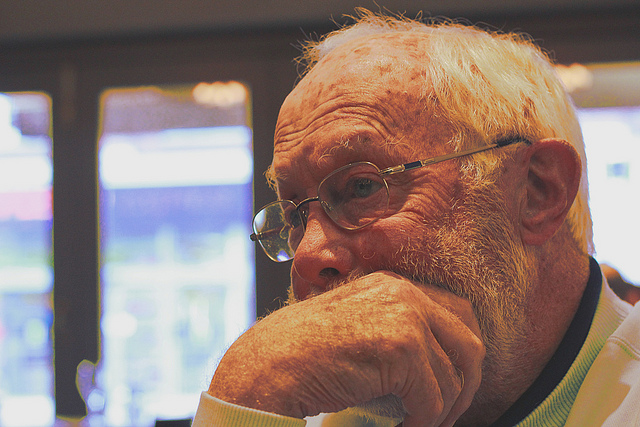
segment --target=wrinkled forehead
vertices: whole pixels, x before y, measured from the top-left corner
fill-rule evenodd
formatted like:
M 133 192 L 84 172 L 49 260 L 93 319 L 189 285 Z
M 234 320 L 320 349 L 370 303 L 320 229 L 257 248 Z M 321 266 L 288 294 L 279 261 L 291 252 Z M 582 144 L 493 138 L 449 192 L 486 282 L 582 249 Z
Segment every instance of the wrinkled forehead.
M 369 155 L 373 156 L 372 151 L 379 150 L 385 155 L 397 149 L 403 151 L 407 158 L 412 156 L 411 151 L 423 151 L 424 147 L 416 147 L 416 141 L 446 141 L 442 127 L 434 122 L 434 113 L 424 104 L 429 86 L 426 74 L 426 38 L 424 34 L 404 33 L 394 33 L 362 37 L 337 47 L 318 62 L 298 84 L 283 103 L 276 128 L 273 171 L 277 175 L 289 168 L 291 162 L 303 159 L 316 165 L 315 160 L 335 156 L 337 152 L 360 151 L 359 147 L 370 144 Z M 410 142 L 412 146 L 402 147 Z
M 427 38 L 425 34 L 407 33 L 390 33 L 363 37 L 345 43 L 335 48 L 318 62 L 297 85 L 283 103 L 276 128 L 275 143 L 277 153 L 280 149 L 287 150 L 288 139 L 304 139 L 304 132 L 312 132 L 314 127 L 320 125 L 323 118 L 335 120 L 341 116 L 336 111 L 351 111 L 358 108 L 364 120 L 378 122 L 382 127 L 407 126 L 414 124 L 407 118 L 412 114 L 416 116 L 424 113 L 428 87 L 425 64 L 427 60 L 426 49 Z M 282 143 L 284 147 L 277 147 Z

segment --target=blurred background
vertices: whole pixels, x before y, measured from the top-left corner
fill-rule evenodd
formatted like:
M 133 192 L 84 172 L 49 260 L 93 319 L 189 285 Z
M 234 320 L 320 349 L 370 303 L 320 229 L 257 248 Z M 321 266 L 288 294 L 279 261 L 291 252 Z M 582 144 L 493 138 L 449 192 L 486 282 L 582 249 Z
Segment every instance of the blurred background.
M 0 426 L 45 426 L 77 424 L 96 426 L 152 426 L 161 420 L 190 419 L 223 351 L 255 319 L 279 307 L 286 296 L 289 266 L 272 263 L 248 240 L 253 209 L 274 199 L 262 175 L 271 161 L 272 137 L 280 103 L 296 82 L 299 41 L 317 37 L 348 21 L 357 6 L 407 15 L 459 17 L 492 29 L 527 32 L 550 54 L 579 109 L 587 150 L 597 259 L 618 271 L 628 291 L 640 283 L 640 227 L 637 220 L 640 196 L 640 4 L 635 0 L 454 0 L 444 1 L 258 0 L 233 1 L 173 0 L 3 0 L 0 4 Z

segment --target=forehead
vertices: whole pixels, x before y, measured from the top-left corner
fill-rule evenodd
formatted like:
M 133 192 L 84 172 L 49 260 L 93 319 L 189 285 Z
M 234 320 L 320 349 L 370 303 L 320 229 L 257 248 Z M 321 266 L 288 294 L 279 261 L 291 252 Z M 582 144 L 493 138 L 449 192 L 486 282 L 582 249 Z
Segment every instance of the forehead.
M 323 163 L 365 160 L 372 161 L 380 167 L 389 166 L 382 158 L 388 157 L 387 163 L 392 163 L 396 157 L 408 162 L 407 156 L 424 155 L 434 150 L 433 144 L 449 140 L 451 133 L 446 125 L 437 121 L 432 109 L 427 104 L 430 86 L 425 71 L 427 40 L 423 34 L 396 33 L 359 38 L 338 47 L 321 60 L 301 81 L 286 99 L 282 107 L 276 127 L 273 168 L 277 176 L 297 162 L 307 163 L 309 167 L 321 167 Z
M 425 82 L 426 40 L 422 34 L 395 33 L 360 38 L 339 46 L 318 62 L 289 95 L 283 105 L 282 112 L 286 113 L 289 108 L 307 111 L 312 111 L 327 102 L 351 95 L 362 103 L 387 101 L 395 105 L 400 105 L 415 101 L 425 90 Z

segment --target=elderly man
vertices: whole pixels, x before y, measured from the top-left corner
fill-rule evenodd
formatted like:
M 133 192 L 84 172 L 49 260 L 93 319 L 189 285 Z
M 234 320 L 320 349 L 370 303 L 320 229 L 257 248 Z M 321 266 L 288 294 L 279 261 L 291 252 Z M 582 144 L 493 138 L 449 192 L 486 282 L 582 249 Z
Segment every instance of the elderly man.
M 591 229 L 582 138 L 574 110 L 546 57 L 521 36 L 492 34 L 451 23 L 426 24 L 365 14 L 357 24 L 332 34 L 308 49 L 309 70 L 283 104 L 277 124 L 273 162 L 269 174 L 279 199 L 256 214 L 253 237 L 275 261 L 291 260 L 291 303 L 259 322 L 236 341 L 221 360 L 207 393 L 202 395 L 194 426 L 305 426 L 305 417 L 327 412 L 326 425 L 430 426 L 595 425 L 640 425 L 640 312 L 616 297 L 608 287 L 591 256 Z

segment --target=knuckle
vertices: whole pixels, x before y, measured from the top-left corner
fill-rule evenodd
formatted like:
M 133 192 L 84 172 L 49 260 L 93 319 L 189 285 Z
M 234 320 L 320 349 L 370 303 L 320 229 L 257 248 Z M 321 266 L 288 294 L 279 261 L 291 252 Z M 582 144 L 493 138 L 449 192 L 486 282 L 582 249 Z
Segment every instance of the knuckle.
M 414 327 L 405 327 L 385 337 L 384 343 L 378 347 L 390 358 L 394 360 L 410 360 L 417 355 L 422 353 L 420 334 Z
M 486 348 L 482 340 L 478 336 L 474 335 L 473 336 L 471 342 L 472 351 L 477 355 L 480 360 L 484 359 L 484 358 L 486 354 Z
M 433 398 L 432 401 L 432 410 L 434 414 L 440 414 L 444 411 L 445 407 L 445 401 L 444 396 L 440 393 L 436 393 Z

